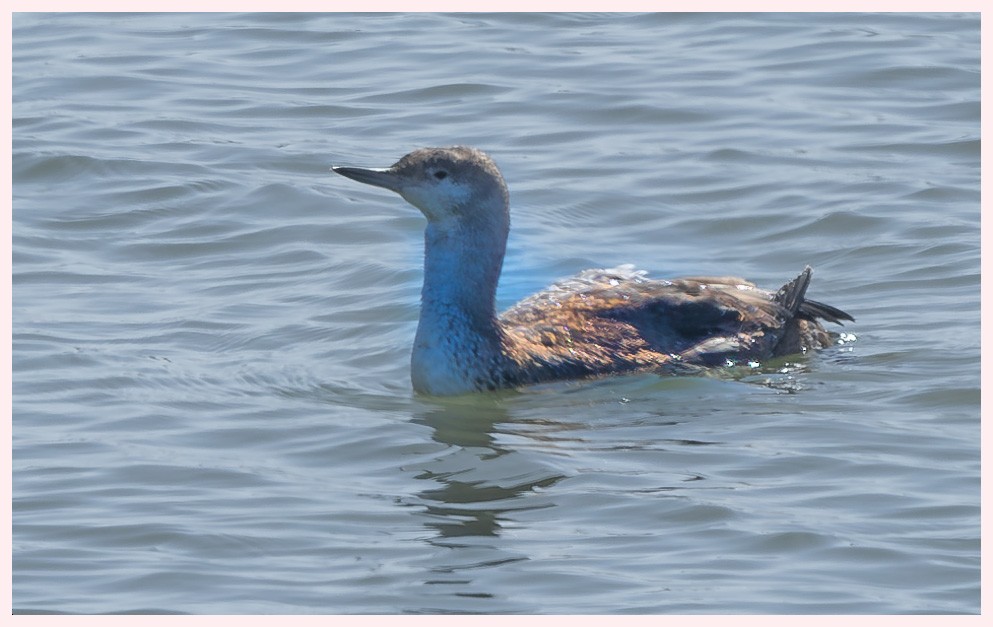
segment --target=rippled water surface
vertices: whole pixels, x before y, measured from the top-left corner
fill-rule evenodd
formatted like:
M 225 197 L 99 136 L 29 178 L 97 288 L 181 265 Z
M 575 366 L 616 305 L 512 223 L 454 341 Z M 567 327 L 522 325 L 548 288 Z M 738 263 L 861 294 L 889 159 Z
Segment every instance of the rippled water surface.
M 976 613 L 979 606 L 979 217 L 979 18 L 977 14 L 581 15 L 228 15 L 16 14 L 13 23 L 13 603 L 16 612 L 372 613 Z M 736 273 L 774 289 L 810 264 L 816 269 L 809 295 L 853 313 L 853 340 L 815 355 L 724 378 L 628 377 L 439 401 L 412 395 L 408 359 L 418 312 L 423 218 L 397 196 L 327 174 L 330 164 L 385 166 L 418 145 L 473 144 L 493 154 L 511 187 L 514 224 L 498 298 L 501 307 L 581 269 L 631 262 L 657 276 Z

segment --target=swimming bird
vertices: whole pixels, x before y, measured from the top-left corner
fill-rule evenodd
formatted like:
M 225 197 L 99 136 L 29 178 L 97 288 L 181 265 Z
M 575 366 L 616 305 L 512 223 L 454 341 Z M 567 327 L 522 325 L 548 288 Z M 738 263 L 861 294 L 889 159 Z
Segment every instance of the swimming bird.
M 496 293 L 510 226 L 508 187 L 493 160 L 482 151 L 468 146 L 416 149 L 386 169 L 333 166 L 331 171 L 357 181 L 393 191 L 420 210 L 427 220 L 421 309 L 411 359 L 411 379 L 415 392 L 431 395 L 452 395 L 553 381 L 641 371 L 675 374 L 701 373 L 710 368 L 788 355 L 830 345 L 831 339 L 817 319 L 837 323 L 854 318 L 840 309 L 804 298 L 813 273 L 809 267 L 774 293 L 766 291 L 743 279 L 729 276 L 654 280 L 630 266 L 587 270 L 527 298 L 502 313 L 495 312 Z

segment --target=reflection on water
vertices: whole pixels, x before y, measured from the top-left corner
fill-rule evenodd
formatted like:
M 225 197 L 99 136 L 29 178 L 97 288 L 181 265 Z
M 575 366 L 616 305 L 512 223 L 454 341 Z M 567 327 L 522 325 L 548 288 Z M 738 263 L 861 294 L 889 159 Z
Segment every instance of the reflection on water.
M 432 428 L 434 441 L 449 445 L 451 449 L 429 464 L 424 465 L 415 478 L 431 482 L 433 486 L 418 493 L 430 514 L 438 519 L 425 524 L 439 533 L 440 539 L 431 542 L 446 546 L 454 546 L 440 540 L 466 536 L 499 536 L 503 516 L 508 512 L 554 506 L 548 502 L 532 503 L 529 499 L 538 489 L 551 487 L 564 477 L 538 465 L 509 446 L 500 446 L 494 432 L 497 425 L 507 423 L 511 418 L 499 399 L 482 397 L 438 401 L 436 406 L 421 413 L 412 421 Z

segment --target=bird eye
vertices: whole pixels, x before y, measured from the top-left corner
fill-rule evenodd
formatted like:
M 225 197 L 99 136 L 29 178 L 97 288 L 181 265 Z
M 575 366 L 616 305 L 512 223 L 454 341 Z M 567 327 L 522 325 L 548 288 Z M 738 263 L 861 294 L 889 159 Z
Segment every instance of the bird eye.
M 435 179 L 441 180 L 445 179 L 448 175 L 449 174 L 445 171 L 441 170 L 434 172 Z

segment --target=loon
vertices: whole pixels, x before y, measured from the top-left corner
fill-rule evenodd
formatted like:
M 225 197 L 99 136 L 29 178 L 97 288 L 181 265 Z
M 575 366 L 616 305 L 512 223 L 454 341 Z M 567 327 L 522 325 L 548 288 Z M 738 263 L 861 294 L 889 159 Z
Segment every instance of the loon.
M 481 150 L 464 146 L 416 149 L 386 169 L 333 166 L 330 170 L 353 180 L 393 191 L 420 210 L 426 218 L 424 274 L 420 315 L 411 356 L 411 380 L 415 393 L 442 396 L 517 387 L 544 382 L 635 372 L 653 372 L 672 375 L 704 373 L 707 369 L 794 354 L 831 345 L 831 338 L 817 319 L 839 324 L 855 319 L 840 309 L 804 298 L 813 273 L 810 266 L 776 292 L 766 291 L 743 279 L 730 276 L 653 280 L 631 266 L 588 270 L 553 285 L 498 314 L 494 304 L 510 226 L 508 187 L 493 160 Z

